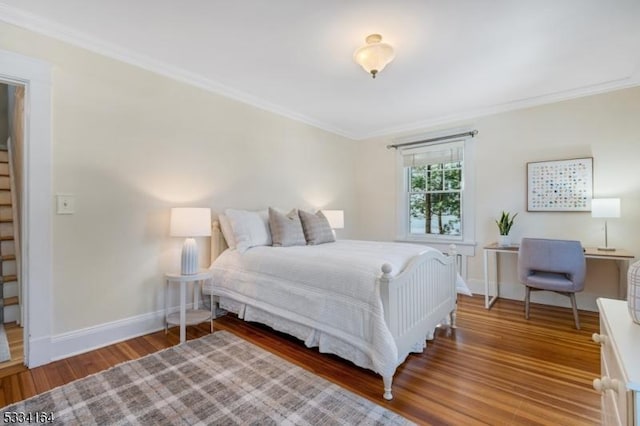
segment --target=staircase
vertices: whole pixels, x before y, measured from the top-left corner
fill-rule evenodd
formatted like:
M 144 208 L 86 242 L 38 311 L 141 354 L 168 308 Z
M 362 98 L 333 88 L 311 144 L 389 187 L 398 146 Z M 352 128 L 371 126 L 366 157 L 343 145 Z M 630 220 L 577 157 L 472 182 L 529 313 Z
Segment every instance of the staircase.
M 14 213 L 13 209 L 14 199 L 12 192 L 12 186 L 8 151 L 4 148 L 0 148 L 0 323 L 15 322 L 20 322 L 19 285 L 17 275 L 16 244 L 13 237 L 16 235 L 14 227 Z

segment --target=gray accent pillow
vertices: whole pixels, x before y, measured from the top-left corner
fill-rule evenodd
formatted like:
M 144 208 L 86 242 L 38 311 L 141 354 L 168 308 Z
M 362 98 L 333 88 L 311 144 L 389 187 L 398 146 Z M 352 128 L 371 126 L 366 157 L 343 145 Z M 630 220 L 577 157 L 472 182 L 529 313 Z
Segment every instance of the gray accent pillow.
M 296 209 L 292 210 L 286 215 L 270 207 L 268 210 L 269 216 L 269 224 L 271 232 L 273 246 L 284 246 L 306 245 L 306 242 L 300 218 Z
M 327 219 L 321 211 L 319 211 L 315 214 L 301 210 L 298 211 L 307 244 L 312 245 L 334 242 L 335 238 L 330 225 Z

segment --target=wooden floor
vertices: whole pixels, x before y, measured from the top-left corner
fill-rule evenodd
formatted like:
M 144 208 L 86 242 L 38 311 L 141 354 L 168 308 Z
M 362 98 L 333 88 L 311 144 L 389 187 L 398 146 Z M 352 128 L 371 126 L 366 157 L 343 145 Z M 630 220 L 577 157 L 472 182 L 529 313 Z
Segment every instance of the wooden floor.
M 0 378 L 15 373 L 26 370 L 24 363 L 23 328 L 19 326 L 15 321 L 10 323 L 5 323 L 4 326 L 8 342 L 11 359 L 0 363 Z
M 600 396 L 591 388 L 591 381 L 600 375 L 599 347 L 590 340 L 591 334 L 598 331 L 598 313 L 581 312 L 582 330 L 574 330 L 570 309 L 532 305 L 531 320 L 524 320 L 522 302 L 499 300 L 489 312 L 483 308 L 483 299 L 477 296 L 460 298 L 457 329 L 451 332 L 444 329 L 438 331 L 423 354 L 412 354 L 398 370 L 394 380 L 394 400 L 386 401 L 381 398 L 382 382 L 379 376 L 333 356 L 321 354 L 316 350 L 306 348 L 301 342 L 259 325 L 244 322 L 231 315 L 216 319 L 214 328 L 228 330 L 276 354 L 421 424 L 505 424 L 594 425 L 600 423 Z M 0 406 L 29 397 L 128 360 L 134 359 L 178 343 L 177 328 L 172 328 L 168 336 L 161 332 L 147 335 L 36 368 L 0 378 Z M 196 338 L 209 333 L 208 324 L 188 328 L 188 338 Z

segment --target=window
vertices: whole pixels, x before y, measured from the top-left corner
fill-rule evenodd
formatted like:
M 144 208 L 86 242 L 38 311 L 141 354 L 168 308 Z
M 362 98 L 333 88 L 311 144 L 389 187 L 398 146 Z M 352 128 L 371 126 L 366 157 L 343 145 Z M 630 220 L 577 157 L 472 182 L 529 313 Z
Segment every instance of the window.
M 444 235 L 454 237 L 462 236 L 461 228 L 462 208 L 461 202 L 463 191 L 462 179 L 463 167 L 463 146 L 459 143 L 422 148 L 411 153 L 403 152 L 403 161 L 408 181 L 406 198 L 408 205 L 409 234 L 418 235 Z
M 469 183 L 469 178 L 473 166 L 472 159 L 471 138 L 414 146 L 399 150 L 400 155 L 399 180 L 400 184 L 398 201 L 399 239 L 446 243 L 449 241 L 457 243 L 473 243 L 473 228 L 472 211 L 473 195 Z

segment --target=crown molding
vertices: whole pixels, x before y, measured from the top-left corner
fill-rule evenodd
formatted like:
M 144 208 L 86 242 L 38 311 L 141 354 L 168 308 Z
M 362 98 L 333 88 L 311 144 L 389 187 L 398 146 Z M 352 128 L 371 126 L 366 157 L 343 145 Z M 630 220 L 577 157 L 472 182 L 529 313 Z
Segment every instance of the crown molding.
M 0 20 L 68 43 L 102 55 L 202 89 L 326 131 L 356 141 L 380 137 L 387 137 L 470 119 L 562 101 L 628 88 L 640 85 L 640 65 L 629 77 L 534 97 L 522 99 L 481 108 L 471 109 L 459 113 L 433 117 L 425 120 L 395 126 L 372 132 L 355 132 L 346 130 L 312 118 L 204 77 L 200 75 L 104 41 L 42 17 L 0 3 Z
M 187 70 L 137 53 L 117 45 L 106 42 L 53 21 L 0 3 L 0 20 L 73 45 L 90 51 L 155 73 L 255 107 L 350 139 L 355 139 L 355 135 L 344 130 L 264 100 Z
M 640 72 L 636 72 L 629 77 L 563 91 L 556 92 L 545 95 L 527 98 L 477 109 L 471 109 L 460 113 L 441 116 L 407 124 L 388 128 L 380 131 L 357 136 L 357 140 L 362 140 L 381 137 L 397 136 L 403 133 L 428 129 L 428 128 L 482 117 L 512 111 L 524 109 L 594 95 L 640 86 Z

